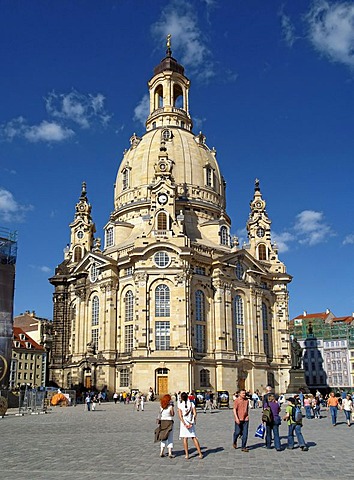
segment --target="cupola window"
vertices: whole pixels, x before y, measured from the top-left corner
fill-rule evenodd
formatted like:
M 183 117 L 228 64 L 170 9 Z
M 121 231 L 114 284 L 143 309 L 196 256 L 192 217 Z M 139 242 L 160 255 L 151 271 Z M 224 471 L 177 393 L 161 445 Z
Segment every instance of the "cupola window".
M 129 188 L 129 169 L 125 168 L 122 172 L 122 189 L 124 190 L 128 188 Z

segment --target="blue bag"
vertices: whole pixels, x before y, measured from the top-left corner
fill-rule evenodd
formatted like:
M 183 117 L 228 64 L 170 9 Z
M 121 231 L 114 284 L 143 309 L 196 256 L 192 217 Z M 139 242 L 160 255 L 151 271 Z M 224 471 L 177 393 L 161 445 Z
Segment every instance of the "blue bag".
M 255 435 L 255 437 L 257 437 L 263 439 L 264 439 L 265 434 L 265 430 L 266 430 L 264 425 L 262 424 L 260 424 L 257 428 Z

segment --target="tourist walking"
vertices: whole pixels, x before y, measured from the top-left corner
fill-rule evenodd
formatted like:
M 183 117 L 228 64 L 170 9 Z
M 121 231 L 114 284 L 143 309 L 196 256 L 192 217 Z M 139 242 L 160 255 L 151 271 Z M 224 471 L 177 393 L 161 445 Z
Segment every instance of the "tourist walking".
M 237 449 L 237 441 L 240 436 L 241 438 L 241 450 L 244 452 L 248 452 L 249 450 L 247 446 L 248 433 L 249 421 L 249 404 L 247 396 L 245 390 L 240 390 L 238 397 L 234 401 L 233 411 L 234 415 L 235 424 L 234 428 L 233 441 L 233 448 Z
M 311 398 L 307 395 L 304 396 L 303 402 L 302 402 L 299 394 L 299 398 L 301 402 L 301 403 L 305 408 L 305 412 L 307 420 L 308 419 L 312 419 L 312 403 Z
M 180 438 L 183 439 L 183 442 L 185 454 L 185 458 L 189 460 L 188 442 L 188 438 L 192 438 L 195 446 L 198 452 L 199 458 L 202 459 L 203 457 L 198 439 L 196 436 L 195 428 L 197 415 L 196 409 L 194 403 L 189 400 L 186 392 L 182 392 L 181 396 L 181 400 L 178 405 L 178 413 L 180 421 Z
M 269 422 L 266 422 L 266 448 L 270 449 L 272 441 L 272 434 L 274 441 L 274 445 L 277 451 L 281 451 L 281 446 L 279 432 L 279 425 L 281 424 L 281 420 L 280 413 L 281 409 L 279 404 L 276 400 L 274 394 L 268 394 L 268 405 L 270 409 L 272 414 Z
M 169 458 L 174 458 L 173 449 L 173 431 L 174 423 L 173 418 L 175 414 L 174 409 L 173 403 L 169 394 L 166 394 L 161 398 L 160 403 L 160 411 L 158 420 L 159 424 L 157 440 L 160 440 L 160 457 L 165 457 L 165 448 L 167 448 Z
M 351 424 L 351 418 L 350 420 L 352 409 L 353 411 L 353 404 L 351 396 L 348 394 L 347 394 L 345 399 L 342 400 L 342 408 L 344 412 L 347 423 L 347 424 L 350 428 Z
M 339 403 L 337 396 L 336 398 L 334 392 L 332 391 L 327 401 L 327 409 L 331 410 L 330 411 L 332 423 L 333 426 L 336 426 L 337 420 L 338 405 Z
M 295 433 L 300 447 L 302 451 L 309 451 L 301 431 L 302 427 L 302 420 L 300 419 L 296 420 L 296 415 L 295 398 L 289 397 L 287 401 L 288 404 L 286 408 L 286 414 L 282 420 L 287 421 L 288 427 L 288 449 L 294 449 L 294 433 Z M 298 405 L 301 407 L 301 404 Z
M 91 403 L 91 397 L 89 393 L 86 393 L 85 402 L 85 406 L 86 404 L 87 411 L 90 411 Z
M 209 410 L 211 414 L 212 407 L 211 400 L 211 396 L 209 392 L 206 392 L 205 395 L 205 399 L 204 414 L 209 408 Z

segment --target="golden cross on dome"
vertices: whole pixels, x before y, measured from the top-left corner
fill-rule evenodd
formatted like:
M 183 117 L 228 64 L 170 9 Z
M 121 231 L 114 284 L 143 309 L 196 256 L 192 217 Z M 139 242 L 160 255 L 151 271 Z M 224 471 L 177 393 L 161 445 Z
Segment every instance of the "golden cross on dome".
M 171 34 L 168 34 L 167 37 L 167 41 L 166 45 L 168 49 L 171 48 Z

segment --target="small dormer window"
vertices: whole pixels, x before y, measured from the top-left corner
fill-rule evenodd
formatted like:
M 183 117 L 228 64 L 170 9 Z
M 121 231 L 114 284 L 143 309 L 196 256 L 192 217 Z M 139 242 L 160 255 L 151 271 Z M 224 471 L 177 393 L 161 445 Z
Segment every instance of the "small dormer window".
M 26 337 L 24 333 L 23 335 L 22 332 L 19 336 L 20 340 L 23 341 L 27 338 Z
M 122 189 L 124 190 L 128 188 L 129 188 L 129 169 L 125 168 L 122 172 Z

